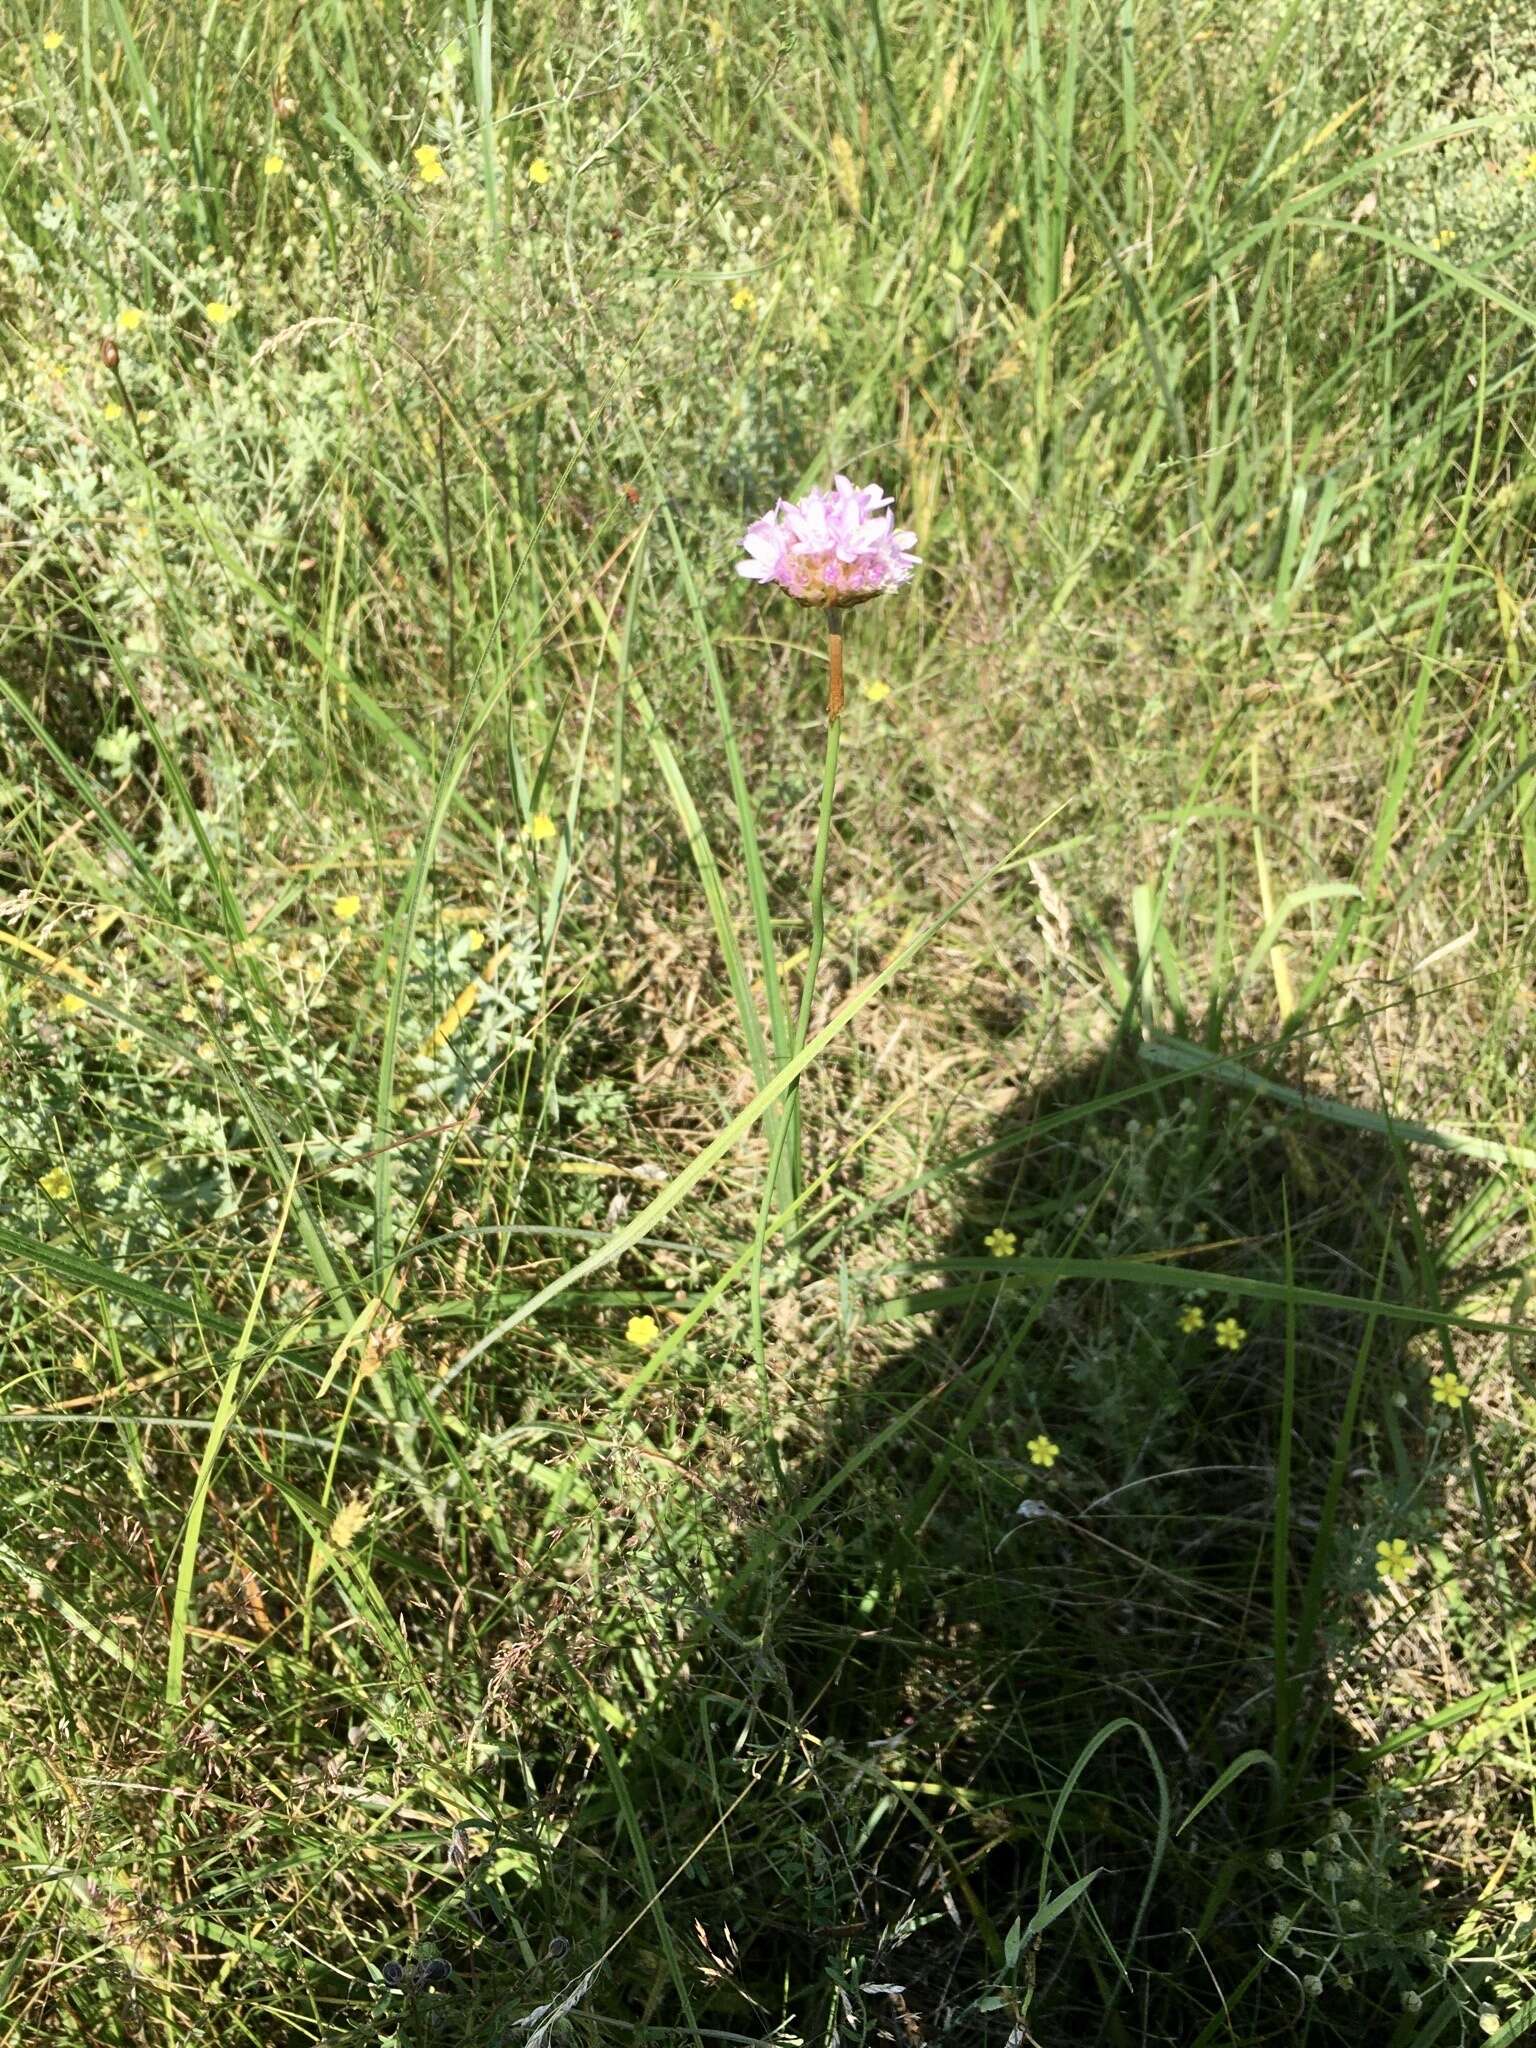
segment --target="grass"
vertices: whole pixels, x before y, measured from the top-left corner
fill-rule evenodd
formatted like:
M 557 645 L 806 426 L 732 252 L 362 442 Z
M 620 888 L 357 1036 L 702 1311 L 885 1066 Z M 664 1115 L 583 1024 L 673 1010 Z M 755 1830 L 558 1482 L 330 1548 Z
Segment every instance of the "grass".
M 1532 726 L 1528 706 L 1535 95 L 1518 35 L 1467 10 L 1374 0 L 1343 26 L 1300 7 L 1170 9 L 1153 0 L 683 11 L 362 5 L 210 10 L 70 3 L 7 23 L 0 475 L 0 1307 L 6 1343 L 0 2039 L 89 2044 L 678 2041 L 1515 2044 L 1536 2019 L 1531 1763 Z M 836 466 L 892 488 L 926 560 L 913 590 L 850 617 L 838 802 L 821 833 L 823 639 L 730 573 L 745 520 Z

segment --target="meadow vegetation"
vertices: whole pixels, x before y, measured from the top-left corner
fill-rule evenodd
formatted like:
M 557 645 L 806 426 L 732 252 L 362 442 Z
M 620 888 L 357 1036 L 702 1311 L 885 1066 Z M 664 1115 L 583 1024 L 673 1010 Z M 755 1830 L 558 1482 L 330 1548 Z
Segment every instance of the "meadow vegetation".
M 1516 2044 L 1536 2025 L 1532 1019 L 1536 32 L 1467 0 L 705 2 L 15 0 L 0 25 L 0 1500 L 0 2040 L 118 2048 L 365 2043 L 1176 2044 Z M 838 468 L 892 490 L 925 560 L 912 588 L 856 612 L 795 1202 L 770 1165 L 808 936 L 826 652 L 816 619 L 731 573 L 747 520 Z

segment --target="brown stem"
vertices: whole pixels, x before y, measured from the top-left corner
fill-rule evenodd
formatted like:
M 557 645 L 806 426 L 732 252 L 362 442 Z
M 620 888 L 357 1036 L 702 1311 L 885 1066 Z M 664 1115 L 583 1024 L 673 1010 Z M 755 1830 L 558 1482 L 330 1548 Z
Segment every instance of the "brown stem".
M 833 608 L 828 611 L 829 640 L 828 645 L 828 695 L 827 714 L 829 723 L 841 717 L 844 705 L 843 652 L 842 621 L 840 609 Z

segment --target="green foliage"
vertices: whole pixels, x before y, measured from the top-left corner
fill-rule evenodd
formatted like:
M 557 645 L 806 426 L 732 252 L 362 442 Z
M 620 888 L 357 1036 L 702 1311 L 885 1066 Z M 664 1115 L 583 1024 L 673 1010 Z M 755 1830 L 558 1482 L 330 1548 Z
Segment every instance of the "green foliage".
M 0 134 L 0 1310 L 9 1374 L 0 1437 L 5 1880 L 0 2038 L 100 2045 L 671 2040 L 1514 2043 L 1534 2012 L 1530 1766 L 1530 906 L 1536 895 L 1528 678 L 1536 53 L 1524 28 L 1473 6 L 1182 8 L 1151 0 L 660 9 L 334 0 L 290 11 L 109 2 L 11 23 Z M 730 573 L 744 519 L 833 466 L 881 478 L 922 536 L 920 582 L 855 617 L 822 980 L 804 990 L 821 753 L 818 636 Z M 786 1048 L 805 1035 L 803 1178 L 773 1175 Z

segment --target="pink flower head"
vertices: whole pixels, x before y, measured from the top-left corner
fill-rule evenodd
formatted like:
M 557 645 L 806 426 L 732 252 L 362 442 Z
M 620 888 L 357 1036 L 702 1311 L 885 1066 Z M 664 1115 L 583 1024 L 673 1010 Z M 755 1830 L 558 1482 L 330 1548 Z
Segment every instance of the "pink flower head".
M 776 583 L 800 604 L 818 607 L 848 607 L 862 603 L 907 582 L 920 559 L 910 551 L 918 539 L 914 532 L 895 529 L 890 497 L 874 485 L 855 487 L 845 475 L 837 474 L 831 491 L 813 489 L 795 504 L 781 499 L 772 511 L 751 524 L 742 541 L 749 557 L 737 564 L 738 574 L 761 583 Z

